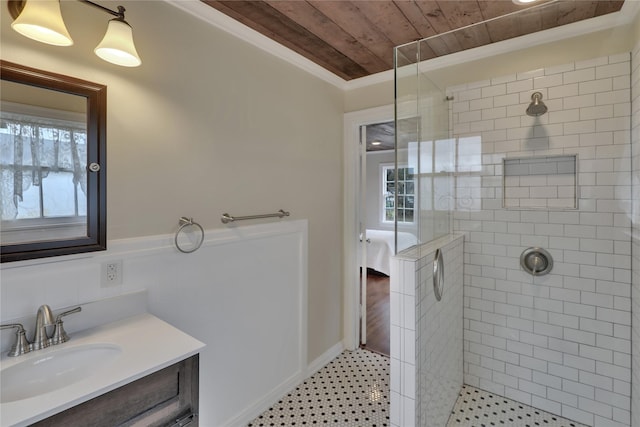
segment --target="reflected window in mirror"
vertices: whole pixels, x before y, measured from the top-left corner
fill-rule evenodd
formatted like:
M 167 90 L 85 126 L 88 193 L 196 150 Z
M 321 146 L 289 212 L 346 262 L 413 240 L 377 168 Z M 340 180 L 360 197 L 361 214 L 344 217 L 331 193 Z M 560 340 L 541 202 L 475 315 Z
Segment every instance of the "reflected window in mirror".
M 3 61 L 0 94 L 0 203 L 2 247 L 1 252 L 3 262 L 102 250 L 106 248 L 106 222 L 105 129 L 106 87 L 76 79 L 26 68 Z
M 33 231 L 41 234 L 43 229 L 48 231 L 47 238 L 54 239 L 83 236 L 86 232 L 85 228 L 87 211 L 86 186 L 86 166 L 87 140 L 85 114 L 2 101 L 0 105 L 0 162 L 2 169 L 0 194 L 1 200 L 0 210 L 2 217 L 3 243 L 19 243 L 31 240 L 30 235 Z M 16 84 L 3 81 L 0 90 L 5 96 L 7 87 Z

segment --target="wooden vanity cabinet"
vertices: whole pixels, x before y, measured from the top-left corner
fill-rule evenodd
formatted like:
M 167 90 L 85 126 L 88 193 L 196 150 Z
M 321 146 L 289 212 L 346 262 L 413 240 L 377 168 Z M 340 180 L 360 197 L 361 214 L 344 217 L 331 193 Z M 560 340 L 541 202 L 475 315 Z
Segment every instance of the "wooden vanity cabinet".
M 32 425 L 39 427 L 66 426 L 80 426 L 105 427 L 124 426 L 154 427 L 158 426 L 193 427 L 198 426 L 199 370 L 199 354 L 189 358 L 69 409 L 38 422 Z

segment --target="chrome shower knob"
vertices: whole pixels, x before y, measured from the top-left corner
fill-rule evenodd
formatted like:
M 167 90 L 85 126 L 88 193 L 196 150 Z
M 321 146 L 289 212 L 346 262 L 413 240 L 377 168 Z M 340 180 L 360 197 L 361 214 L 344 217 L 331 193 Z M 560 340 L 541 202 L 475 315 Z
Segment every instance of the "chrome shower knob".
M 553 260 L 551 254 L 543 248 L 535 247 L 531 247 L 522 252 L 520 259 L 520 263 L 523 269 L 528 273 L 534 276 L 538 276 L 548 274 L 553 267 Z

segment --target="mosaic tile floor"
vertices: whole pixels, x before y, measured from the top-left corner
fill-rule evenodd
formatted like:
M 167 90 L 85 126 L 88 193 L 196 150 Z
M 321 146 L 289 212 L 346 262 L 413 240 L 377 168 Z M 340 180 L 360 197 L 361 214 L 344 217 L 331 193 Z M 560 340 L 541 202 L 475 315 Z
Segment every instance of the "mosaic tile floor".
M 546 412 L 470 386 L 464 384 L 446 427 L 478 427 L 501 426 L 533 427 L 537 426 L 558 427 L 587 427 L 583 425 Z
M 248 427 L 283 426 L 311 426 L 316 425 L 350 427 L 380 427 L 389 426 L 389 358 L 363 349 L 359 349 L 353 352 L 344 352 L 282 399 L 276 404 L 249 424 Z
M 389 427 L 389 359 L 385 356 L 363 349 L 359 349 L 353 352 L 344 352 L 249 424 L 248 427 L 295 426 L 369 427 Z M 464 384 L 446 427 L 485 427 L 496 426 L 529 427 L 541 426 L 552 427 L 587 427 L 583 425 Z

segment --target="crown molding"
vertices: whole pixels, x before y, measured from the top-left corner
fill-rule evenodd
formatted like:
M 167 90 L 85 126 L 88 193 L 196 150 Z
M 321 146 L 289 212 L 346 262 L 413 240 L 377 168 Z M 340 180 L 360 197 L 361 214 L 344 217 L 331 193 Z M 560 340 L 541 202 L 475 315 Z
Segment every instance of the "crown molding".
M 345 82 L 343 89 L 347 91 L 350 90 L 361 88 L 377 84 L 393 81 L 394 77 L 394 69 L 381 72 L 367 76 L 351 80 Z
M 394 71 L 390 70 L 348 81 L 332 73 L 301 55 L 198 0 L 163 0 L 175 7 L 291 64 L 340 89 L 346 91 L 393 81 Z M 626 0 L 620 11 L 507 40 L 427 60 L 421 64 L 421 71 L 434 70 L 511 52 L 548 43 L 630 24 L 640 12 L 640 0 Z

